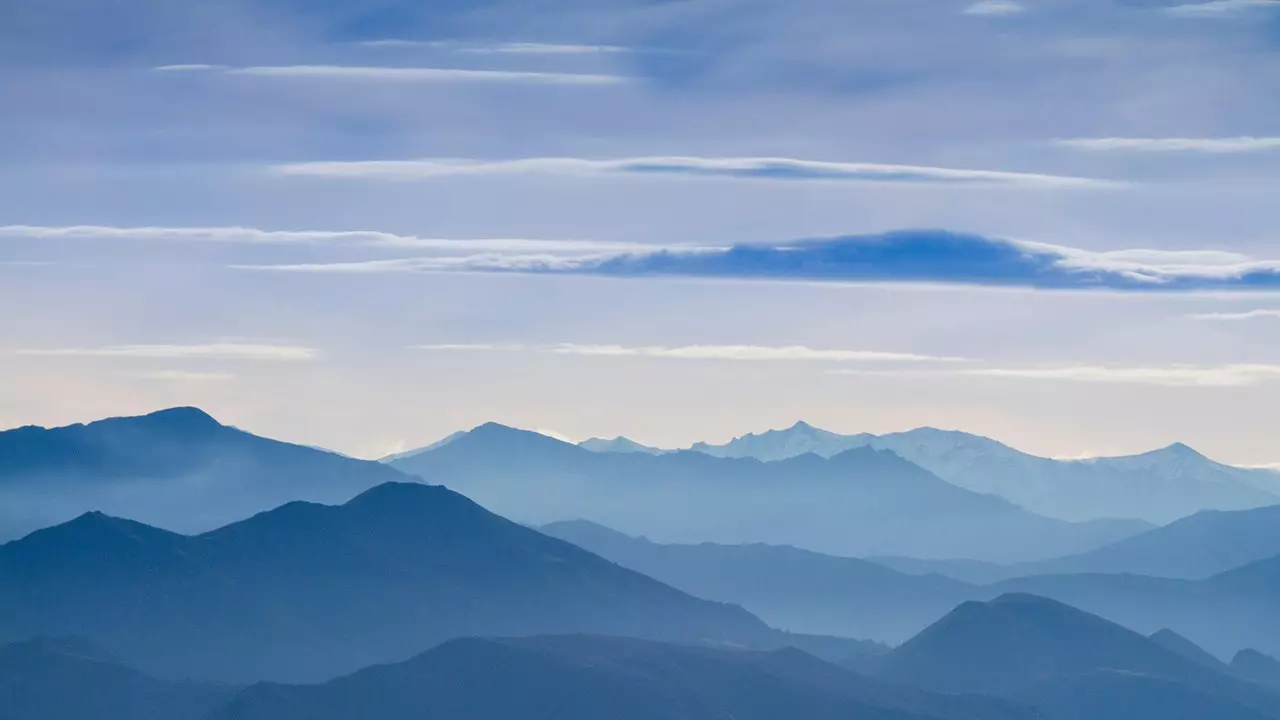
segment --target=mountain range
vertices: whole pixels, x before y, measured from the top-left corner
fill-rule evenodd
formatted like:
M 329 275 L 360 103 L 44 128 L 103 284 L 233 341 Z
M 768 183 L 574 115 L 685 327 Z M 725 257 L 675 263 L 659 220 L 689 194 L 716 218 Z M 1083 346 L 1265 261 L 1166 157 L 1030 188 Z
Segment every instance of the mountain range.
M 403 660 L 448 638 L 472 635 L 523 635 L 585 632 L 768 648 L 790 644 L 829 649 L 834 656 L 867 651 L 867 644 L 835 639 L 808 639 L 775 631 L 740 607 L 698 599 L 572 545 L 503 519 L 445 488 L 392 482 L 370 490 L 339 507 L 296 502 L 202 535 L 186 536 L 95 513 L 0 546 L 0 642 L 39 635 L 84 637 L 112 650 L 127 663 L 161 677 L 196 677 L 231 681 L 325 679 L 375 663 Z
M 385 465 L 259 437 L 221 424 L 198 408 L 175 408 L 137 417 L 123 417 L 52 429 L 31 426 L 0 432 L 0 540 L 14 539 L 34 530 L 72 519 L 87 511 L 100 511 L 183 532 L 203 532 L 294 500 L 339 503 L 377 484 L 408 479 Z
M 866 434 L 841 435 L 800 422 L 786 429 L 744 435 L 720 446 L 697 442 L 689 449 L 718 457 L 777 461 L 811 453 L 827 458 L 863 446 L 893 452 L 953 484 L 976 492 L 996 495 L 1041 515 L 1074 521 L 1108 518 L 1135 518 L 1160 525 L 1208 509 L 1233 510 L 1280 504 L 1280 472 L 1262 469 L 1236 468 L 1213 461 L 1181 443 L 1140 455 L 1079 460 L 1056 460 L 1021 452 L 991 439 L 967 433 L 926 428 L 883 435 Z M 596 452 L 669 452 L 618 438 L 611 441 L 588 440 L 583 446 Z
M 694 451 L 659 454 L 595 452 L 536 433 L 487 423 L 437 448 L 390 461 L 392 467 L 430 482 L 444 484 L 517 521 L 538 524 L 573 518 L 587 519 L 632 535 L 644 535 L 660 542 L 760 542 L 793 546 L 838 555 L 901 555 L 929 558 L 966 557 L 1008 562 L 1036 560 L 1088 550 L 1150 527 L 1138 521 L 1065 522 L 1036 515 L 1000 498 L 957 487 L 891 452 L 862 446 L 825 459 L 812 453 L 770 463 L 750 458 L 720 458 Z

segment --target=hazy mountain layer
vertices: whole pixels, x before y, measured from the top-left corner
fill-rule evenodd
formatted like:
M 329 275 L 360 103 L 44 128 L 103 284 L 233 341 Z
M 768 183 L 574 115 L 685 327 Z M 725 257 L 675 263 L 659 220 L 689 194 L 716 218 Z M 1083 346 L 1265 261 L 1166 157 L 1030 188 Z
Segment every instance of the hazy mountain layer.
M 37 529 L 69 520 L 89 511 L 100 511 L 183 532 L 202 532 L 294 500 L 340 503 L 377 484 L 407 479 L 388 466 L 267 439 L 225 426 L 195 408 L 177 408 L 139 417 L 125 417 L 53 429 L 26 427 L 0 433 L 0 541 L 15 538 Z
M 439 448 L 394 461 L 392 467 L 453 488 L 518 521 L 537 524 L 578 517 L 661 542 L 764 543 L 794 546 L 843 556 L 902 555 L 921 557 L 968 557 L 1006 561 L 1035 560 L 1091 549 L 1146 528 L 1133 522 L 1068 523 L 1035 515 L 999 498 L 958 488 L 890 452 L 861 447 L 827 459 L 809 454 L 777 462 L 718 458 L 690 451 L 656 455 L 637 453 L 597 453 L 541 435 L 491 424 L 477 428 Z
M 861 446 L 889 450 L 956 485 L 978 492 L 997 495 L 1039 514 L 1075 521 L 1109 518 L 1136 518 L 1160 525 L 1208 509 L 1233 510 L 1280 504 L 1280 473 L 1267 470 L 1236 468 L 1217 463 L 1181 444 L 1135 456 L 1064 461 L 1029 455 L 987 438 L 966 433 L 925 428 L 880 436 L 868 434 L 840 435 L 799 422 L 790 428 L 743 436 L 723 445 L 695 444 L 691 449 L 719 457 L 775 461 L 810 453 L 828 458 Z

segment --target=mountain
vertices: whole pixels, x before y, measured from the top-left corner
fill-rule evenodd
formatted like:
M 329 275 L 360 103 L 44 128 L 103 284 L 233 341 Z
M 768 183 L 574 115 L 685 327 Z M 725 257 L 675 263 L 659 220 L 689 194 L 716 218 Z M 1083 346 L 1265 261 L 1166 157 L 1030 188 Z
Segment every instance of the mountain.
M 612 439 L 592 438 L 578 443 L 579 447 L 595 452 L 628 453 L 661 454 L 667 452 L 661 449 L 641 444 L 624 437 L 617 437 Z
M 759 652 L 679 646 L 616 638 L 576 636 L 515 639 L 469 639 L 452 641 L 404 663 L 373 668 L 318 686 L 258 685 L 246 691 L 211 720 L 417 720 L 424 717 L 469 720 L 520 718 L 524 720 L 774 720 L 785 717 L 832 720 L 1032 720 L 1034 714 L 1011 703 L 971 696 L 945 696 L 890 686 L 861 677 L 794 650 Z
M 860 446 L 889 450 L 956 485 L 979 493 L 994 494 L 1041 515 L 1076 521 L 1110 518 L 1135 518 L 1162 525 L 1206 509 L 1235 510 L 1280 504 L 1280 473 L 1262 469 L 1235 468 L 1212 461 L 1182 443 L 1136 456 L 1079 460 L 1056 460 L 1027 454 L 990 439 L 966 433 L 926 428 L 879 436 L 868 434 L 840 435 L 799 422 L 790 428 L 743 436 L 723 445 L 696 444 L 691 449 L 719 457 L 754 458 L 771 462 L 810 452 L 827 458 Z
M 1177 578 L 1200 579 L 1280 554 L 1280 505 L 1241 511 L 1206 511 L 1085 553 L 1014 569 L 1020 574 L 1109 573 L 1126 573 Z
M 442 447 L 465 435 L 465 431 L 456 431 L 436 442 L 423 447 L 397 453 L 380 458 L 378 462 L 386 464 L 398 460 L 411 457 L 415 455 Z
M 1236 654 L 1229 665 L 1230 672 L 1239 677 L 1280 691 L 1280 660 L 1251 649 L 1245 649 Z
M 231 699 L 238 690 L 229 686 L 207 685 L 185 682 L 165 682 L 145 675 L 122 665 L 108 654 L 82 639 L 38 638 L 0 647 L 0 718 L 7 720 L 99 720 L 103 718 L 119 718 L 123 720 L 200 720 Z
M 1132 525 L 1109 523 L 1073 524 L 1037 516 L 999 498 L 958 488 L 890 452 L 861 447 L 826 459 L 811 453 L 775 462 L 714 457 L 691 451 L 654 455 L 638 453 L 598 453 L 535 433 L 488 423 L 442 447 L 391 463 L 398 470 L 457 489 L 503 515 L 534 525 L 577 517 L 663 543 L 717 542 L 727 544 L 758 542 L 794 546 L 841 556 L 898 555 L 921 557 L 967 557 L 1005 561 L 1042 559 L 1090 549 L 1136 532 Z
M 642 538 L 634 538 L 585 521 L 553 523 L 539 529 L 546 534 L 563 539 L 610 560 L 699 597 L 741 605 L 771 625 L 797 632 L 864 638 L 898 644 L 977 592 L 973 586 L 939 576 L 911 576 L 862 560 L 830 556 L 785 546 L 700 544 L 694 545 L 661 545 Z
M 1207 667 L 1222 671 L 1226 669 L 1226 664 L 1188 639 L 1170 629 L 1164 628 L 1150 635 L 1149 638 L 1152 642 L 1185 658 L 1191 660 Z
M 186 536 L 95 513 L 0 546 L 0 639 L 19 639 L 36 634 L 81 636 L 110 648 L 129 664 L 162 677 L 195 677 L 234 681 L 269 679 L 308 681 L 329 678 L 370 664 L 402 660 L 445 640 L 466 635 L 523 635 L 583 632 L 768 647 L 825 643 L 836 653 L 857 650 L 858 643 L 797 637 L 774 631 L 741 608 L 698 599 L 566 543 L 505 520 L 446 488 L 391 482 L 368 491 L 338 507 L 296 502 L 199 536 Z
M 124 417 L 59 428 L 26 427 L 0 432 L 0 540 L 12 539 L 42 527 L 66 521 L 88 511 L 97 510 L 184 532 L 202 532 L 293 500 L 338 503 L 380 483 L 407 479 L 387 466 L 259 437 L 224 425 L 196 408 L 176 408 L 138 417 Z
M 1028 702 L 1055 718 L 1095 717 L 1099 718 L 1231 717 L 1235 718 L 1280 717 L 1280 697 L 1166 648 L 1137 633 L 1099 617 L 1047 598 L 1009 593 L 989 602 L 967 602 L 886 657 L 876 672 L 879 677 L 939 692 L 981 692 Z M 1200 714 L 1168 713 L 1181 697 Z

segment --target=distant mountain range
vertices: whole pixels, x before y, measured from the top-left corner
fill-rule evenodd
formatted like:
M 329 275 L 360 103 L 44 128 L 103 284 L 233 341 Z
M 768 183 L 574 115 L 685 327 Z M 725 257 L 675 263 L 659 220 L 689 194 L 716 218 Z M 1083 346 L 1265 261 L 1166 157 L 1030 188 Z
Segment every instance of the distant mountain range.
M 1237 468 L 1214 462 L 1182 443 L 1136 456 L 1060 461 L 1026 454 L 990 439 L 966 433 L 925 428 L 900 433 L 840 435 L 800 422 L 789 428 L 742 436 L 724 445 L 695 444 L 689 449 L 718 457 L 777 461 L 808 454 L 831 457 L 855 448 L 887 449 L 956 485 L 979 493 L 994 494 L 1041 515 L 1075 521 L 1109 518 L 1136 518 L 1160 525 L 1207 509 L 1234 510 L 1280 504 L 1280 472 L 1261 469 Z M 668 452 L 619 438 L 611 441 L 588 440 L 582 447 L 599 452 Z
M 980 584 L 1033 575 L 1092 574 L 1126 574 L 1185 579 L 1202 579 L 1280 554 L 1280 505 L 1243 511 L 1205 511 L 1162 527 L 1152 529 L 1087 552 L 1038 562 L 999 565 L 968 560 L 924 560 L 916 558 L 878 557 L 869 559 L 882 565 L 911 574 L 939 574 L 956 579 Z
M 336 504 L 376 485 L 408 478 L 385 465 L 263 438 L 223 425 L 196 408 L 175 408 L 143 416 L 116 418 L 59 428 L 26 427 L 0 432 L 0 542 L 73 518 L 89 511 L 100 511 L 183 532 L 202 532 L 297 499 Z
M 318 686 L 258 685 L 246 691 L 211 720 L 420 720 L 427 717 L 454 720 L 603 720 L 778 720 L 782 718 L 829 720 L 1035 720 L 1035 712 L 995 698 L 944 695 L 899 687 L 864 678 L 792 649 L 767 653 L 668 645 L 629 639 L 578 636 L 517 639 L 471 639 L 452 641 L 404 663 L 373 668 Z
M 522 522 L 537 524 L 578 517 L 663 542 L 760 542 L 794 546 L 843 556 L 900 555 L 919 557 L 969 557 L 1000 561 L 1038 560 L 1088 550 L 1149 528 L 1138 520 L 1071 523 L 1035 515 L 1002 499 L 957 487 L 890 452 L 862 446 L 825 459 L 812 453 L 769 463 L 750 458 L 718 458 L 693 450 L 655 455 L 643 453 L 598 453 L 536 433 L 487 423 L 439 447 L 392 461 L 390 466 L 430 482 L 448 485 L 502 514 Z
M 521 635 L 586 632 L 765 648 L 798 645 L 840 656 L 867 651 L 862 642 L 804 637 L 777 632 L 739 607 L 697 599 L 576 547 L 505 520 L 447 489 L 417 484 L 382 484 L 339 507 L 296 502 L 193 538 L 94 513 L 0 546 L 0 641 L 39 635 L 84 637 L 111 649 L 128 663 L 162 677 L 195 677 L 237 681 L 323 679 L 375 663 L 403 660 L 448 638 L 471 635 Z

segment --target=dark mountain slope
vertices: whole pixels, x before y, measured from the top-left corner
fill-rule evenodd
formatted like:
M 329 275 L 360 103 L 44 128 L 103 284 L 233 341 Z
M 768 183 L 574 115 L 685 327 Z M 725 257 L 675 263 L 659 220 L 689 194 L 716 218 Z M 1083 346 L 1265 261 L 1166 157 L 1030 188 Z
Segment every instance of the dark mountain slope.
M 238 691 L 233 687 L 159 681 L 121 665 L 104 652 L 82 640 L 42 638 L 0 647 L 0 718 L 7 720 L 100 720 L 107 718 L 126 720 L 198 720 L 229 700 Z
M 895 644 L 908 638 L 961 602 L 976 595 L 975 587 L 939 576 L 914 576 L 902 574 L 867 561 L 824 555 L 790 547 L 762 545 L 663 545 L 628 536 L 585 521 L 555 523 L 540 528 L 544 533 L 567 540 L 599 555 L 699 597 L 740 604 L 774 626 L 801 632 L 863 637 Z
M 337 503 L 378 484 L 406 479 L 389 467 L 305 447 L 266 439 L 223 425 L 196 408 L 176 408 L 138 417 L 117 418 L 53 429 L 26 427 L 0 433 L 0 541 L 95 510 L 185 532 L 205 531 L 293 500 Z
M 1280 692 L 1280 660 L 1251 649 L 1245 649 L 1236 654 L 1229 665 L 1230 672 L 1236 676 L 1271 688 Z
M 1241 511 L 1207 511 L 1082 554 L 1016 568 L 1021 574 L 1108 573 L 1130 573 L 1161 577 L 1200 579 L 1280 554 L 1280 505 Z
M 727 544 L 758 542 L 799 547 L 844 556 L 895 554 L 923 557 L 967 556 L 1012 561 L 1044 558 L 1094 547 L 1129 534 L 1131 529 L 1110 523 L 1073 524 L 1037 516 L 998 498 L 955 487 L 890 452 L 860 448 L 827 459 L 807 454 L 776 462 L 715 457 L 690 451 L 653 455 L 638 453 L 597 453 L 541 435 L 490 424 L 482 426 L 437 449 L 394 461 L 392 466 L 431 482 L 448 485 L 519 521 L 537 524 L 578 517 L 661 542 L 684 543 L 711 541 Z
M 585 632 L 766 647 L 820 640 L 793 637 L 772 630 L 741 608 L 700 600 L 566 543 L 510 522 L 444 488 L 413 484 L 387 484 L 368 491 L 339 508 L 296 502 L 201 536 L 186 537 L 95 514 L 0 547 L 0 638 L 20 638 L 34 634 L 85 636 L 110 647 L 132 664 L 164 676 L 247 680 L 267 678 L 305 680 L 332 677 L 373 663 L 401 660 L 446 639 L 468 635 L 520 635 Z M 829 640 L 845 652 L 858 647 Z
M 813 720 L 1020 720 L 1034 715 L 1008 703 L 976 697 L 947 697 L 881 685 L 793 650 L 766 653 L 686 647 L 612 638 L 575 636 L 501 640 L 469 639 L 450 642 L 402 664 L 373 668 L 315 687 L 262 685 L 249 689 L 214 720 L 415 720 L 435 717 L 462 720 L 517 718 L 524 720 L 668 720 L 776 720 L 785 716 Z
M 1157 708 L 1165 706 L 1170 696 L 1152 688 L 1151 679 L 1175 684 L 1208 703 L 1213 697 L 1225 698 L 1224 716 L 1246 708 L 1269 717 L 1280 717 L 1280 697 L 1167 649 L 1141 635 L 1102 618 L 1046 598 L 1011 594 L 986 603 L 967 602 L 886 657 L 876 672 L 881 677 L 941 692 L 982 692 L 1079 711 L 1083 706 L 1062 707 L 1073 693 L 1062 689 L 1081 682 L 1099 692 L 1127 698 L 1130 717 L 1161 717 Z M 1117 713 L 1127 705 L 1113 703 Z M 1145 679 L 1132 683 L 1130 676 Z M 1076 700 L 1088 700 L 1087 693 Z

